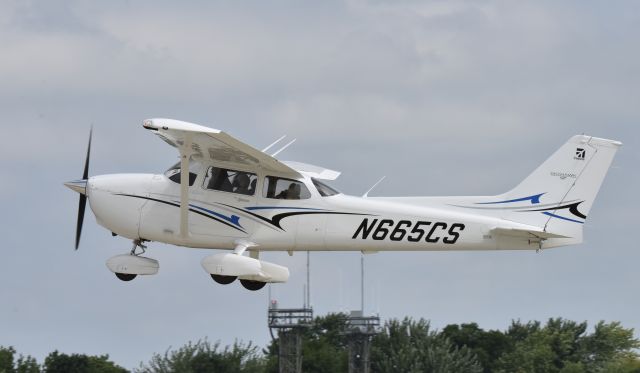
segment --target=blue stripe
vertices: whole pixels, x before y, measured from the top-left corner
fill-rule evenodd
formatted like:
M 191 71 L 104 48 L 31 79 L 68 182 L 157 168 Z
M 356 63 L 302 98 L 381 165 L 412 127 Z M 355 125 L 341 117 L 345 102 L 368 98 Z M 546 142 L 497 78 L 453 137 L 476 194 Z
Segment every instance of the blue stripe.
M 204 211 L 222 219 L 223 219 L 237 226 L 242 228 L 242 227 L 239 222 L 240 217 L 236 216 L 237 215 L 226 216 L 208 209 L 191 204 L 190 205 L 190 206 L 200 210 Z
M 548 216 L 557 218 L 577 223 L 584 224 L 584 222 L 568 218 L 561 216 L 548 212 L 544 212 L 542 213 Z
M 326 211 L 323 209 L 313 208 L 293 207 L 273 206 L 254 206 L 252 207 L 248 207 L 245 209 L 250 211 L 255 210 L 276 209 L 302 210 L 321 211 Z
M 516 202 L 529 201 L 531 201 L 532 204 L 536 204 L 540 203 L 540 197 L 546 193 L 542 193 L 540 194 L 534 195 L 526 197 L 515 199 L 503 201 L 492 202 L 476 203 L 479 204 L 500 204 Z

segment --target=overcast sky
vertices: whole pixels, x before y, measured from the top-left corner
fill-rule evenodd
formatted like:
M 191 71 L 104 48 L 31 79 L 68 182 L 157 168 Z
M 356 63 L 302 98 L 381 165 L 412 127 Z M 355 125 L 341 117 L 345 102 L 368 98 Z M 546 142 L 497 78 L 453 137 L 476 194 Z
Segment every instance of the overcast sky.
M 334 185 L 348 194 L 363 194 L 381 175 L 388 177 L 371 195 L 494 195 L 512 188 L 572 135 L 582 133 L 624 141 L 585 226 L 585 244 L 542 252 L 382 253 L 366 256 L 366 313 L 379 312 L 382 318 L 411 316 L 429 318 L 436 327 L 475 320 L 484 328 L 506 328 L 512 319 L 539 320 L 559 316 L 580 321 L 616 320 L 640 330 L 638 219 L 640 92 L 640 3 L 633 1 L 447 1 L 182 2 L 134 1 L 89 2 L 0 0 L 0 108 L 3 139 L 0 154 L 4 174 L 0 188 L 2 202 L 0 278 L 0 343 L 41 359 L 54 348 L 67 353 L 109 354 L 118 363 L 131 369 L 157 352 L 205 337 L 226 344 L 238 339 L 264 345 L 270 340 L 266 323 L 267 291 L 248 292 L 236 284 L 225 287 L 215 284 L 202 269 L 199 261 L 211 252 L 150 243 L 149 256 L 160 260 L 160 274 L 123 283 L 105 268 L 106 258 L 129 251 L 131 243 L 99 227 L 88 210 L 80 250 L 73 250 L 78 195 L 63 187 L 62 182 L 81 177 L 89 125 L 95 125 L 90 175 L 124 172 L 161 172 L 176 160 L 176 151 L 140 127 L 143 118 L 172 117 L 221 129 L 260 149 L 285 133 L 299 141 L 279 156 L 344 171 Z M 312 301 L 316 315 L 359 308 L 359 253 L 313 253 L 312 258 Z M 306 255 L 264 254 L 265 259 L 290 267 L 290 282 L 272 286 L 272 295 L 284 306 L 301 306 Z

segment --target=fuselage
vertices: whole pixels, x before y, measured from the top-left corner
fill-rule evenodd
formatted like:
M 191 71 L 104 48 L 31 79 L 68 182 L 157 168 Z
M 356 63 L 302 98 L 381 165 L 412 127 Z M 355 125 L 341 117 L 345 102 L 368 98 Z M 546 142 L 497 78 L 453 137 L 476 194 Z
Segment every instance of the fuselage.
M 135 240 L 157 241 L 186 247 L 216 249 L 233 249 L 239 240 L 256 242 L 260 251 L 395 251 L 537 249 L 538 245 L 521 239 L 497 238 L 490 234 L 493 228 L 531 229 L 533 227 L 492 216 L 476 214 L 452 206 L 442 199 L 422 199 L 419 204 L 410 199 L 376 198 L 364 198 L 335 193 L 321 193 L 321 189 L 311 177 L 306 176 L 290 181 L 300 183 L 303 189 L 302 198 L 278 198 L 269 192 L 268 177 L 274 179 L 277 175 L 254 170 L 234 170 L 251 172 L 255 181 L 252 186 L 252 193 L 238 193 L 207 188 L 207 175 L 212 165 L 196 164 L 192 167 L 189 194 L 188 235 L 180 234 L 180 180 L 170 174 L 116 174 L 91 177 L 87 184 L 87 196 L 98 223 L 115 234 Z M 473 197 L 476 202 L 490 197 Z M 213 166 L 223 168 L 226 164 L 220 163 Z

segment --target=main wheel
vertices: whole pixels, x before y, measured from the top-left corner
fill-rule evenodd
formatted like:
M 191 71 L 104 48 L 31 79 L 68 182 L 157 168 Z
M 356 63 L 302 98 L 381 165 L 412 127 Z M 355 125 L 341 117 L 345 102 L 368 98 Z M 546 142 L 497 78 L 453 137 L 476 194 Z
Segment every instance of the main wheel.
M 130 281 L 136 278 L 137 276 L 138 275 L 134 274 L 116 273 L 115 272 L 116 277 L 121 280 L 124 281 Z
M 223 285 L 230 284 L 236 280 L 237 276 L 216 275 L 212 274 L 211 274 L 212 279 L 216 282 Z
M 262 288 L 267 284 L 265 282 L 249 280 L 240 279 L 240 281 L 243 287 L 249 290 L 254 291 L 260 290 Z

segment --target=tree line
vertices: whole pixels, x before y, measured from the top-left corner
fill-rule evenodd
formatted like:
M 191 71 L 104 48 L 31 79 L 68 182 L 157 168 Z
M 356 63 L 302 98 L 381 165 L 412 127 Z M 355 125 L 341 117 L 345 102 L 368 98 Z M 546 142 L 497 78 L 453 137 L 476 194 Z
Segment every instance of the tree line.
M 577 322 L 559 318 L 549 319 L 546 323 L 513 321 L 506 330 L 484 330 L 475 323 L 449 325 L 440 330 L 433 329 L 428 321 L 406 318 L 388 320 L 377 335 L 371 339 L 371 371 L 382 373 L 418 372 L 459 373 L 640 373 L 639 341 L 634 337 L 633 329 L 625 328 L 618 322 L 599 322 L 590 330 L 586 322 Z M 156 354 L 132 371 L 138 373 L 194 373 L 205 372 L 228 373 L 278 373 L 278 338 L 262 349 L 253 344 L 238 341 L 226 346 L 205 339 Z M 311 326 L 303 331 L 303 354 L 302 369 L 304 373 L 348 372 L 348 346 L 344 332 L 348 318 L 343 314 L 330 314 L 315 318 Z M 109 355 L 93 356 L 52 352 L 39 364 L 35 358 L 18 354 L 14 348 L 0 346 L 0 373 L 124 373 L 130 371 L 109 360 Z

